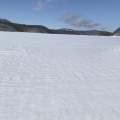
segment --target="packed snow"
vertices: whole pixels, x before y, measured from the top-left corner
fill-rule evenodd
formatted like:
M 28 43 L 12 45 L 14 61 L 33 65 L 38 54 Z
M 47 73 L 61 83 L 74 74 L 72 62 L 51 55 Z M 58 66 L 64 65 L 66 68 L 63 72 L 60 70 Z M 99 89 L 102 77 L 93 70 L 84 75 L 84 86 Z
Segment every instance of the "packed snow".
M 120 120 L 120 37 L 81 36 L 74 35 L 60 35 L 29 33 L 19 33 L 15 32 L 11 33 L 7 32 L 0 32 L 0 120 Z

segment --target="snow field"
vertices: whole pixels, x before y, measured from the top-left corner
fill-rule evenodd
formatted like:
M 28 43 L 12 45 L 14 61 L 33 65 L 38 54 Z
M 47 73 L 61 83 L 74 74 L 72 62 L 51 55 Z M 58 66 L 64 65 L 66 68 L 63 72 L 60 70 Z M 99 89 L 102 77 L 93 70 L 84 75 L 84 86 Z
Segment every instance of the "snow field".
M 120 54 L 120 37 L 111 37 L 89 36 L 56 35 L 23 33 L 18 33 L 0 32 L 0 119 L 3 120 L 120 120 Z

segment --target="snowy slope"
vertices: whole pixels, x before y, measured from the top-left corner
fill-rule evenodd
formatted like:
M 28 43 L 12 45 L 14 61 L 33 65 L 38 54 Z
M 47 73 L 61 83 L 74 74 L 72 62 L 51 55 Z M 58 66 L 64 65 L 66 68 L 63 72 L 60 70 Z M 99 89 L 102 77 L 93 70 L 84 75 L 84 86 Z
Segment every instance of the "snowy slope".
M 120 37 L 108 37 L 86 36 L 58 35 L 37 34 L 23 33 L 16 33 L 0 32 L 0 120 L 120 120 Z

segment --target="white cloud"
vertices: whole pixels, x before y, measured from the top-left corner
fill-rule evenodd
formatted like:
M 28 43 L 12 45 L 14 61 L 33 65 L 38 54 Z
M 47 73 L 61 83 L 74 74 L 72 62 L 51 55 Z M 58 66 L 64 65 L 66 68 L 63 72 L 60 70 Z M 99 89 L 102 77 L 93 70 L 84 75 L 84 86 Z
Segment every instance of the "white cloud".
M 57 0 L 35 0 L 33 1 L 34 7 L 36 10 L 41 10 L 50 5 L 56 3 Z
M 60 20 L 72 26 L 80 28 L 80 27 L 89 28 L 95 28 L 99 26 L 100 26 L 100 24 L 95 22 L 94 21 L 83 18 L 81 16 L 77 15 L 72 15 L 69 13 L 64 13 L 60 18 Z

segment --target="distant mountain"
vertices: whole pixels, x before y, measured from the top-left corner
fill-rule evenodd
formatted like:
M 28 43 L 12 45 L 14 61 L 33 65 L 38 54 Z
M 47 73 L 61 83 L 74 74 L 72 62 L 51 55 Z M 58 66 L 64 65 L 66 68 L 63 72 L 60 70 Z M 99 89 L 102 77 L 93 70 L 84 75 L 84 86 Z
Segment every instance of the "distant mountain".
M 28 32 L 39 33 L 43 33 L 58 34 L 64 34 L 79 35 L 92 35 L 105 36 L 109 36 L 113 35 L 113 33 L 106 31 L 93 30 L 85 31 L 72 30 L 72 29 L 65 28 L 54 30 L 56 29 L 50 29 L 44 26 L 40 25 L 30 25 L 22 24 L 14 23 L 8 20 L 4 19 L 0 19 L 0 31 L 4 31 L 19 32 Z M 115 30 L 114 35 L 116 32 Z
M 49 29 L 41 25 L 31 25 L 21 24 L 13 23 L 5 19 L 0 19 L 0 30 L 3 31 L 9 31 L 24 32 L 28 32 L 43 33 L 48 33 L 51 31 Z
M 105 31 L 92 30 L 86 31 L 80 31 L 69 29 L 57 29 L 59 30 L 55 30 L 53 31 L 57 34 L 69 34 L 82 35 L 95 35 L 104 36 L 108 36 L 112 35 L 112 33 Z
M 116 36 L 120 36 L 120 26 L 119 28 L 115 30 L 113 34 Z

